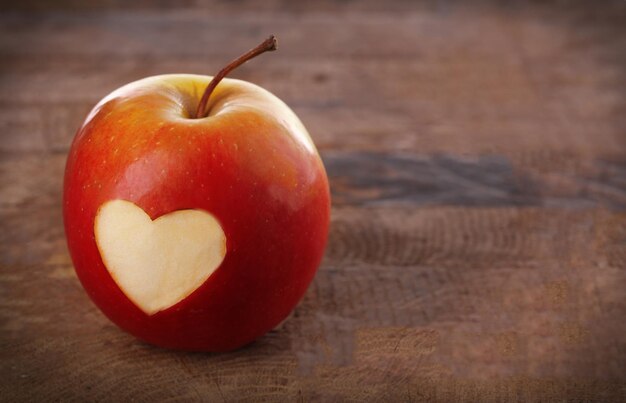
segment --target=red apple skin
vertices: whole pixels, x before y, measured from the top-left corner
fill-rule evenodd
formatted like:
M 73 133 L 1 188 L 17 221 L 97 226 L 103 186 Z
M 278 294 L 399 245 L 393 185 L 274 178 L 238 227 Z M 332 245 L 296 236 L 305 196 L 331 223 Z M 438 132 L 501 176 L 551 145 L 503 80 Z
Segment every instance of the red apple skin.
M 139 81 L 117 90 L 96 106 L 76 135 L 67 160 L 64 185 L 64 221 L 68 245 L 77 275 L 89 296 L 110 320 L 139 339 L 161 347 L 199 351 L 226 351 L 238 348 L 260 337 L 285 319 L 303 296 L 321 261 L 329 228 L 330 200 L 328 180 L 321 160 L 314 146 L 304 138 L 289 109 L 269 93 L 251 84 L 226 78 L 212 94 L 213 109 L 209 118 L 189 119 L 211 77 L 186 75 L 164 75 Z M 113 199 L 128 200 L 142 208 L 153 220 L 164 214 L 183 209 L 200 209 L 211 213 L 218 219 L 226 236 L 226 255 L 218 269 L 190 295 L 175 305 L 149 316 L 131 302 L 114 281 L 103 262 L 94 235 L 94 222 L 99 206 Z

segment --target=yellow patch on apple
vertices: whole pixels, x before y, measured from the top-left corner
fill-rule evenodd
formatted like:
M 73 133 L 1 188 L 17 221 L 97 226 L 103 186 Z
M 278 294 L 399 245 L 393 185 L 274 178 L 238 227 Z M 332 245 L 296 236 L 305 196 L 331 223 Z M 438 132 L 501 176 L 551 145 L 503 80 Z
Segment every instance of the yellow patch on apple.
M 97 245 L 104 264 L 112 277 L 127 297 L 146 314 L 151 315 L 175 305 L 196 290 L 221 264 L 226 254 L 226 237 L 220 224 L 214 216 L 204 210 L 180 210 L 163 215 L 153 221 L 142 209 L 131 202 L 123 200 L 112 200 L 101 205 L 95 218 L 94 231 Z

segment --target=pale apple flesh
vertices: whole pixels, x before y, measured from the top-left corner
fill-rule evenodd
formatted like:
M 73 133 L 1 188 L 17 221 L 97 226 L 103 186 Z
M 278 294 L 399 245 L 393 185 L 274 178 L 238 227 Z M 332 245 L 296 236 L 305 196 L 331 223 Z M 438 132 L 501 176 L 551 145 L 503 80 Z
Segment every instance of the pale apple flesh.
M 218 221 L 210 213 L 199 210 L 181 210 L 164 215 L 153 221 L 143 210 L 130 202 L 122 200 L 112 200 L 101 206 L 95 219 L 95 236 L 102 259 L 109 272 L 126 296 L 149 316 L 176 304 L 193 292 L 219 267 L 226 253 L 226 242 L 225 235 Z
M 190 119 L 211 77 L 191 75 L 167 75 L 147 78 L 122 87 L 106 97 L 93 109 L 74 139 L 66 165 L 64 188 L 64 219 L 68 245 L 78 277 L 92 300 L 113 322 L 133 335 L 158 346 L 190 350 L 219 351 L 235 349 L 261 336 L 283 320 L 303 296 L 320 264 L 327 239 L 330 215 L 330 196 L 327 177 L 321 160 L 303 124 L 280 99 L 254 84 L 224 78 L 209 99 L 209 114 L 206 118 Z M 160 240 L 161 223 L 191 212 L 204 212 L 219 225 L 203 225 L 195 242 L 184 242 L 188 230 L 182 231 L 181 239 Z M 202 265 L 186 255 L 202 256 Z M 177 269 L 186 272 L 178 278 Z

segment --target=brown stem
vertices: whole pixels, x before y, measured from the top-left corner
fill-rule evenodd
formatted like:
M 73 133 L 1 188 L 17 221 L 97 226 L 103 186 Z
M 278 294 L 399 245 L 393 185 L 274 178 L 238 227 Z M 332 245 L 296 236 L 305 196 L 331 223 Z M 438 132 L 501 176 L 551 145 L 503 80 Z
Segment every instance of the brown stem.
M 276 38 L 272 35 L 253 49 L 252 49 L 232 61 L 215 75 L 207 87 L 199 103 L 195 115 L 191 118 L 202 118 L 207 116 L 209 112 L 207 107 L 210 96 L 220 82 L 229 72 L 253 58 L 267 51 L 272 51 L 276 50 Z

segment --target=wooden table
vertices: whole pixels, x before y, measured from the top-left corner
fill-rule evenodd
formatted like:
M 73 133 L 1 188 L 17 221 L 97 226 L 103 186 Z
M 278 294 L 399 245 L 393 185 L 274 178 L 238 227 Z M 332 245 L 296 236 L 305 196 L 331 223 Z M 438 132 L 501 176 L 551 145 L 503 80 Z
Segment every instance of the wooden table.
M 321 1 L 310 4 L 275 1 L 180 2 L 181 7 L 109 0 L 88 5 L 68 0 L 53 3 L 30 1 L 3 4 L 0 19 L 0 395 L 2 401 L 360 401 L 624 401 L 626 391 L 626 2 L 608 1 L 594 7 L 591 2 L 437 2 Z M 111 324 L 88 299 L 76 277 L 65 245 L 60 206 L 64 162 L 73 134 L 93 105 L 103 96 L 123 84 L 142 77 L 167 72 L 211 73 L 271 32 L 279 37 L 280 50 L 241 67 L 233 76 L 258 83 L 281 97 L 300 115 L 320 149 L 330 177 L 333 196 L 332 227 L 325 259 L 307 295 L 286 322 L 248 347 L 228 354 L 179 353 L 143 345 Z

